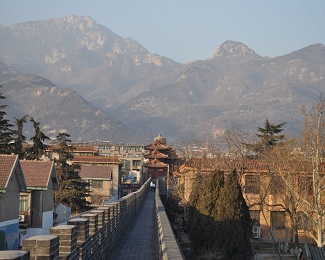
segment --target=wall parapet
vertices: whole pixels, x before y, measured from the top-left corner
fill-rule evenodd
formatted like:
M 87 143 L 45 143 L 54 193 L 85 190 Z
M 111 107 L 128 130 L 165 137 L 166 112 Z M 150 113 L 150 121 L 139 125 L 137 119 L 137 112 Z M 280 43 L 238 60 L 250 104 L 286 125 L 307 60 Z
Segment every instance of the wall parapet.
M 50 229 L 50 235 L 42 235 L 33 237 L 23 240 L 23 245 L 22 250 L 18 250 L 0 251 L 0 259 L 19 259 L 23 260 L 34 259 L 67 259 L 71 260 L 84 259 L 90 260 L 107 259 L 111 256 L 117 247 L 120 240 L 135 219 L 135 215 L 141 210 L 141 206 L 148 192 L 151 179 L 144 183 L 139 190 L 130 194 L 116 201 L 86 212 L 68 220 L 67 225 L 59 225 Z
M 185 259 L 180 248 L 173 231 L 167 215 L 159 194 L 159 182 L 161 185 L 161 181 L 157 181 L 156 194 L 155 192 L 156 213 L 157 227 L 158 235 L 157 233 L 158 241 L 159 259 L 167 260 L 167 259 L 171 260 L 173 259 L 177 260 L 181 259 Z
M 89 211 L 83 213 L 68 220 L 67 225 L 59 225 L 50 229 L 50 235 L 44 235 L 32 237 L 24 240 L 22 250 L 0 251 L 0 259 L 15 259 L 19 260 L 40 259 L 65 259 L 70 260 L 85 259 L 90 260 L 109 259 L 118 246 L 122 237 L 135 220 L 135 216 L 139 212 L 149 189 L 151 178 L 138 190 L 116 201 Z M 159 187 L 157 187 L 155 195 L 156 217 L 157 224 L 159 259 L 167 260 L 168 259 L 184 259 L 174 234 L 170 223 L 159 195 Z

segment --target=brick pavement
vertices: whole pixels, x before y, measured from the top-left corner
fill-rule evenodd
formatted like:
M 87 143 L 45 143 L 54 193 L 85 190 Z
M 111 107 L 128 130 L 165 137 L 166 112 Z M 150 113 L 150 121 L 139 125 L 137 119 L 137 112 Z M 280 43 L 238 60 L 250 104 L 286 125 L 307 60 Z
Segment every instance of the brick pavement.
M 153 260 L 158 259 L 157 238 L 157 228 L 155 212 L 155 193 L 152 191 L 148 191 L 146 198 L 139 213 L 136 217 L 136 219 L 129 231 L 125 235 L 122 239 L 118 248 L 113 255 L 111 259 L 118 260 L 124 260 L 128 259 L 137 260 Z

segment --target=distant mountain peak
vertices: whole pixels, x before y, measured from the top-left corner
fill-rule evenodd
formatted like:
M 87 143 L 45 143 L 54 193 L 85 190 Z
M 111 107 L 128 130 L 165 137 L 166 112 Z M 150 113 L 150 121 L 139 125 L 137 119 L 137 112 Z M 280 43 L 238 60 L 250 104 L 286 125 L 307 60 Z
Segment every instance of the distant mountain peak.
M 255 57 L 259 57 L 259 55 L 257 54 L 251 49 L 246 45 L 244 43 L 232 41 L 226 41 L 221 45 L 217 48 L 213 55 L 213 58 L 221 57 L 232 58 L 242 58 Z

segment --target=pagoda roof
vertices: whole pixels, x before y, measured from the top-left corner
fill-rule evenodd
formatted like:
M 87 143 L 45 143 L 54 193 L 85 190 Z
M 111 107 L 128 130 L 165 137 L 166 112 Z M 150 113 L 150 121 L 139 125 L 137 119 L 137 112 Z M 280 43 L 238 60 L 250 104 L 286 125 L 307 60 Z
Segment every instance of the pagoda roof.
M 169 146 L 164 145 L 159 142 L 158 140 L 154 140 L 153 143 L 149 144 L 150 145 L 144 146 L 145 151 L 146 150 L 164 150 L 171 149 L 171 147 Z
M 164 154 L 160 152 L 156 149 L 152 151 L 149 154 L 144 156 L 145 158 L 149 159 L 164 158 L 168 158 L 168 155 Z
M 169 165 L 162 162 L 157 159 L 155 159 L 151 161 L 145 164 L 144 163 L 144 167 L 151 168 L 167 168 L 168 166 Z

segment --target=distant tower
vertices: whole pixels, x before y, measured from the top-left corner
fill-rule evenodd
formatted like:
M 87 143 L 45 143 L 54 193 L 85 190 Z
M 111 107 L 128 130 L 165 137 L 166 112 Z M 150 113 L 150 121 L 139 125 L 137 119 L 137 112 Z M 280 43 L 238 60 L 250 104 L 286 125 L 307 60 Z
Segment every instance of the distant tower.
M 158 136 L 154 138 L 154 141 L 158 141 L 160 144 L 165 145 L 166 145 L 166 138 L 162 137 L 162 136 L 160 133 Z

